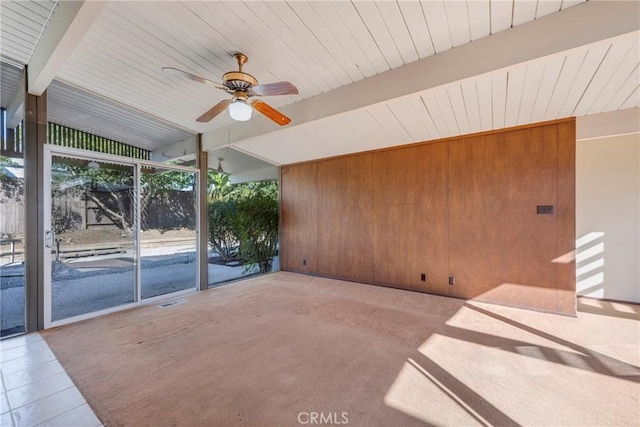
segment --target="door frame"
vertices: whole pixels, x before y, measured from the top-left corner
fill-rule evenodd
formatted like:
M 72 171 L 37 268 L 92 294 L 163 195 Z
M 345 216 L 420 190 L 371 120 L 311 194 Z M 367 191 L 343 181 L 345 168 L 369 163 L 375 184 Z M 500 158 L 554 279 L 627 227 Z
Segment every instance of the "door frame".
M 44 235 L 42 241 L 44 247 L 46 240 L 46 233 L 51 230 L 51 199 L 52 157 L 58 155 L 76 158 L 89 161 L 94 160 L 132 166 L 134 170 L 135 194 L 135 213 L 134 236 L 135 260 L 135 285 L 133 302 L 54 321 L 52 319 L 52 282 L 51 269 L 52 253 L 51 248 L 43 247 L 44 257 L 43 271 L 44 275 L 44 288 L 43 292 L 44 306 L 44 325 L 45 329 L 107 314 L 143 305 L 152 304 L 165 299 L 178 297 L 198 291 L 200 287 L 200 257 L 198 253 L 202 236 L 200 228 L 200 195 L 198 189 L 200 178 L 200 173 L 199 169 L 145 160 L 112 155 L 96 152 L 46 144 L 44 148 L 44 204 L 43 208 L 44 220 Z M 141 213 L 139 207 L 139 202 L 141 198 L 141 171 L 143 167 L 151 167 L 192 173 L 196 173 L 196 178 L 194 191 L 196 196 L 195 215 L 196 249 L 196 279 L 193 288 L 142 299 L 140 236 Z

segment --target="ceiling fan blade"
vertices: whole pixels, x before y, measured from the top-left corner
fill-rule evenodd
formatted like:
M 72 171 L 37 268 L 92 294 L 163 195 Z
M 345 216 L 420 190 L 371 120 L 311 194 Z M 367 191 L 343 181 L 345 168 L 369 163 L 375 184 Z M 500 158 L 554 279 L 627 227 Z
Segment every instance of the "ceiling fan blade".
M 261 113 L 279 125 L 283 126 L 289 124 L 291 121 L 291 119 L 281 113 L 277 110 L 270 106 L 264 102 L 259 100 L 253 100 L 251 103 L 254 109 Z
M 285 81 L 280 82 L 272 83 L 262 85 L 252 86 L 251 89 L 256 95 L 261 96 L 286 95 L 293 95 L 298 94 L 297 88 L 292 83 Z
M 225 110 L 231 102 L 230 98 L 225 100 L 221 101 L 196 119 L 197 122 L 205 123 L 210 121 L 219 114 Z
M 173 74 L 178 75 L 189 78 L 191 80 L 201 83 L 207 84 L 223 90 L 228 91 L 229 89 L 225 86 L 221 84 L 215 82 L 195 75 L 185 71 L 176 68 L 170 67 L 162 67 L 162 70 Z

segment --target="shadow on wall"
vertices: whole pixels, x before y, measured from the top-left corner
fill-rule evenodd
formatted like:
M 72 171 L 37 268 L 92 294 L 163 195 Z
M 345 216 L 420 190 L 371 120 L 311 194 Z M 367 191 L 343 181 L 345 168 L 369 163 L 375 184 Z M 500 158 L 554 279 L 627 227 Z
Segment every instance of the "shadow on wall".
M 590 232 L 576 240 L 576 289 L 577 295 L 601 298 L 605 298 L 605 274 L 604 270 L 605 262 L 605 257 L 604 232 Z

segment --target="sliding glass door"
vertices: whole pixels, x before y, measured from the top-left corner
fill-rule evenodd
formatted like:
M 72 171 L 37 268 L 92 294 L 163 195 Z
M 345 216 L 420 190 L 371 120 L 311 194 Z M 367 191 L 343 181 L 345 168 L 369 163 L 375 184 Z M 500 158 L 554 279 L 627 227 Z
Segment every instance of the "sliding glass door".
M 141 231 L 140 236 L 141 272 L 141 297 L 145 299 L 196 287 L 197 270 L 196 255 L 196 218 L 197 176 L 194 171 L 176 170 L 153 166 L 143 166 L 141 177 Z
M 78 150 L 48 147 L 45 167 L 48 172 L 45 209 L 45 319 L 47 327 L 121 309 L 156 297 L 197 289 L 197 171 L 119 157 L 93 154 Z
M 103 161 L 89 158 L 85 159 L 66 155 L 51 155 L 50 193 L 50 227 L 45 234 L 45 251 L 50 255 L 51 321 L 56 321 L 84 314 L 103 310 L 134 302 L 136 298 L 135 192 L 135 165 Z

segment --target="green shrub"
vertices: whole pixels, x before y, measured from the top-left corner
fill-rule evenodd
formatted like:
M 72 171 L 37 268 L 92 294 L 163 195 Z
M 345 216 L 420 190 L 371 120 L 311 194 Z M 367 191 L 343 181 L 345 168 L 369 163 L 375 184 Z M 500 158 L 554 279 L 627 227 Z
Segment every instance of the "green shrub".
M 254 265 L 258 266 L 260 272 L 270 272 L 273 257 L 277 255 L 279 213 L 278 204 L 278 189 L 277 182 L 259 182 L 231 185 L 226 181 L 216 181 L 215 191 L 210 194 L 208 210 L 208 237 L 211 247 L 226 261 L 231 261 L 238 252 L 241 259 L 245 264 L 245 272 L 252 270 Z
M 277 199 L 272 195 L 260 193 L 256 193 L 240 199 L 237 203 L 237 225 L 240 232 L 240 254 L 248 264 L 257 264 L 260 272 L 270 272 L 273 257 L 277 255 L 279 212 Z
M 226 201 L 210 201 L 208 208 L 208 237 L 209 243 L 215 252 L 221 256 L 226 261 L 231 261 L 235 254 L 240 242 L 240 236 L 237 226 L 237 211 L 236 202 L 231 199 Z

